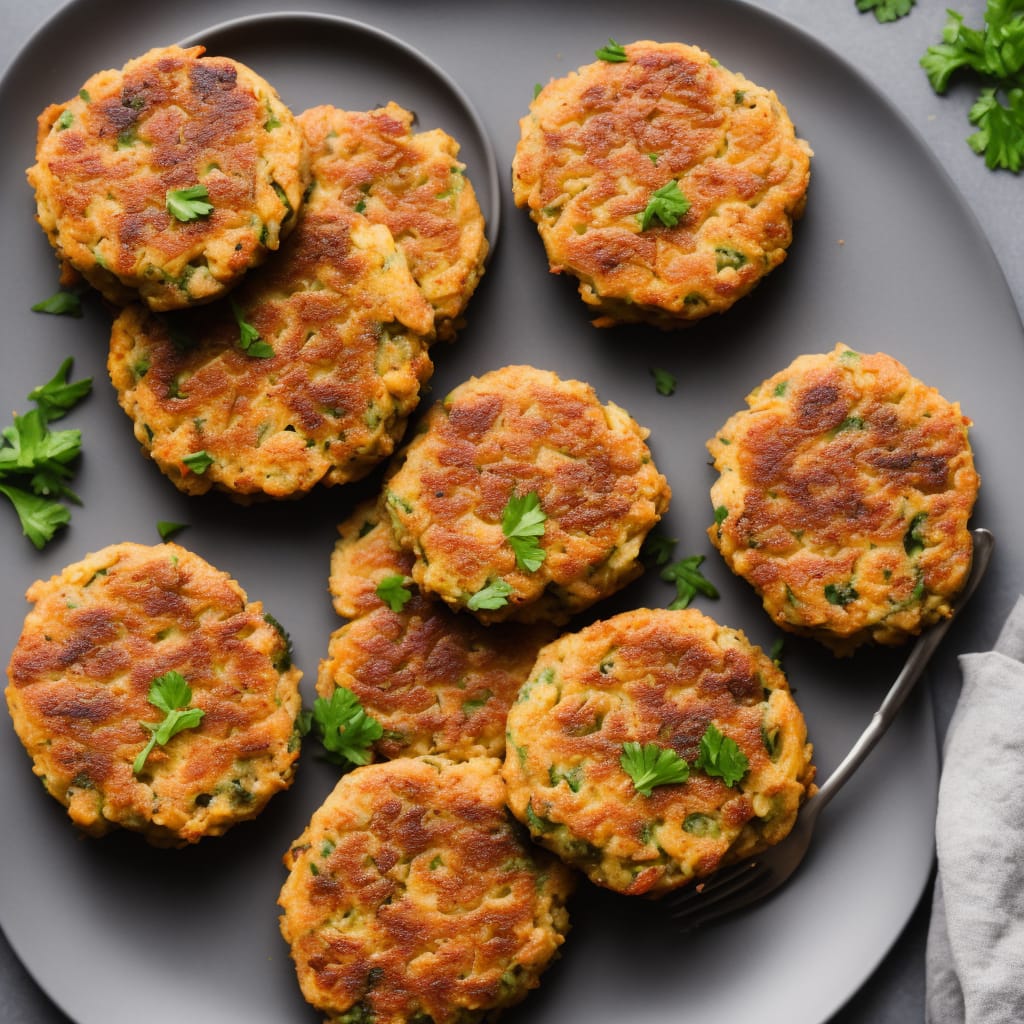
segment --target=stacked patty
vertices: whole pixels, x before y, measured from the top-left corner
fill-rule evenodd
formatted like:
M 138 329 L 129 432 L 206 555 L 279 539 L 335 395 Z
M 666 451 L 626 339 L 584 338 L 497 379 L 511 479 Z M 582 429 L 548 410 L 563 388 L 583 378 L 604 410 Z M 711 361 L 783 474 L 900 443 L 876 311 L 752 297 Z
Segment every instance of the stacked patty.
M 220 304 L 173 318 L 158 317 L 139 305 L 127 308 L 114 322 L 108 367 L 121 404 L 134 423 L 135 435 L 145 451 L 180 490 L 196 495 L 216 487 L 236 497 L 299 497 L 317 484 L 340 484 L 363 476 L 392 451 L 433 367 L 427 351 L 434 313 L 420 293 L 385 227 L 370 224 L 328 192 L 317 190 L 309 198 L 299 224 L 277 258 L 246 281 L 226 306 Z
M 546 85 L 532 101 L 529 115 L 520 120 L 521 136 L 512 166 L 515 204 L 528 209 L 540 232 L 552 272 L 575 275 L 583 301 L 594 309 L 596 327 L 640 320 L 671 329 L 725 310 L 783 261 L 792 238 L 792 223 L 803 211 L 809 179 L 810 148 L 799 137 L 776 94 L 723 67 L 705 51 L 684 44 L 640 41 Z
M 203 57 L 204 47 L 151 49 L 119 70 L 105 70 L 91 77 L 73 99 L 49 107 L 40 115 L 36 159 L 27 176 L 36 193 L 37 217 L 63 265 L 79 273 L 110 300 L 121 305 L 139 296 L 152 310 L 168 310 L 214 299 L 233 287 L 250 268 L 262 262 L 294 225 L 308 177 L 306 146 L 294 118 L 271 85 L 244 65 L 225 57 Z
M 526 840 L 507 814 L 499 761 L 487 757 L 459 763 L 429 757 L 399 759 L 358 769 L 343 777 L 284 858 L 290 873 L 280 893 L 282 935 L 289 944 L 303 994 L 310 1003 L 333 1020 L 372 1020 L 380 1024 L 399 1024 L 428 1019 L 440 1024 L 470 1024 L 522 999 L 557 952 L 569 927 L 565 903 L 574 883 L 569 870 Z
M 509 806 L 536 839 L 602 886 L 631 895 L 659 895 L 765 849 L 787 836 L 815 776 L 804 721 L 780 669 L 739 631 L 722 627 L 696 610 L 639 610 L 624 613 L 563 636 L 543 649 L 509 716 L 504 776 L 509 788 Z M 636 759 L 687 762 L 670 783 L 651 782 L 637 773 Z M 736 775 L 721 771 L 724 762 L 702 752 L 705 744 L 736 747 L 730 763 Z
M 508 366 L 462 383 L 430 410 L 387 482 L 382 500 L 398 543 L 415 556 L 411 571 L 418 587 L 459 609 L 468 609 L 484 622 L 507 620 L 565 622 L 568 617 L 621 588 L 643 571 L 637 557 L 643 540 L 668 506 L 671 491 L 665 478 L 656 469 L 645 441 L 649 432 L 613 403 L 602 405 L 590 385 L 527 366 Z
M 155 846 L 186 845 L 258 815 L 272 795 L 290 786 L 299 751 L 300 671 L 291 665 L 288 641 L 279 625 L 230 578 L 194 554 L 172 543 L 153 547 L 125 542 L 102 549 L 27 590 L 32 605 L 8 668 L 7 702 L 16 730 L 48 792 L 65 805 L 74 824 L 95 837 L 117 826 L 139 832 Z M 188 685 L 188 707 L 202 711 L 198 723 L 154 746 L 139 764 L 162 713 L 151 698 L 153 682 L 174 672 Z
M 716 519 L 708 534 L 732 570 L 756 587 L 767 612 L 781 628 L 815 637 L 841 655 L 868 641 L 897 644 L 951 612 L 951 602 L 966 580 L 972 557 L 972 540 L 967 525 L 980 485 L 966 431 L 971 421 L 933 388 L 914 378 L 900 362 L 885 354 L 864 355 L 840 344 L 831 353 L 802 356 L 749 393 L 746 410 L 734 414 L 707 444 L 720 475 L 710 491 Z
M 530 671 L 541 645 L 553 638 L 553 631 L 543 626 L 527 626 L 510 623 L 485 627 L 469 615 L 456 615 L 447 606 L 418 592 L 410 577 L 412 555 L 397 548 L 373 501 L 360 505 L 340 528 L 331 563 L 330 588 L 337 612 L 350 620 L 331 636 L 327 659 L 320 664 L 317 692 L 327 700 L 339 685 L 356 694 L 363 709 L 383 726 L 383 736 L 373 744 L 376 755 L 385 758 L 439 753 L 453 760 L 504 755 L 506 717 L 511 704 Z
M 342 200 L 373 223 L 386 225 L 405 257 L 415 281 L 435 312 L 437 338 L 452 341 L 461 322 L 463 312 L 482 275 L 488 249 L 483 220 L 474 190 L 458 157 L 459 143 L 441 129 L 413 132 L 414 115 L 394 102 L 367 112 L 346 111 L 330 106 L 318 106 L 302 113 L 298 120 L 310 150 L 312 173 L 319 185 L 339 194 Z

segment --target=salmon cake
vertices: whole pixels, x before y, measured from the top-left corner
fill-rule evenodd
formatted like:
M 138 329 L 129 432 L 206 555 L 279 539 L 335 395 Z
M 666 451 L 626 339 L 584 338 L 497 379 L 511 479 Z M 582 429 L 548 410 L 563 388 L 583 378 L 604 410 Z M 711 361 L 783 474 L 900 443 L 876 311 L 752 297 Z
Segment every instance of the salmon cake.
M 199 495 L 215 488 L 238 500 L 299 497 L 318 485 L 331 486 L 359 479 L 392 453 L 433 367 L 427 351 L 433 330 L 433 310 L 422 297 L 386 227 L 372 224 L 327 195 L 311 195 L 299 224 L 275 259 L 257 272 L 225 303 L 170 315 L 158 315 L 137 304 L 125 309 L 113 324 L 108 365 L 110 376 L 143 450 L 182 492 Z
M 328 701 L 338 686 L 356 693 L 363 709 L 383 726 L 383 736 L 372 745 L 376 758 L 440 754 L 457 761 L 479 756 L 504 756 L 506 716 L 542 645 L 554 638 L 554 630 L 545 625 L 531 626 L 509 623 L 486 627 L 468 615 L 457 615 L 442 602 L 423 596 L 411 579 L 412 555 L 396 547 L 387 523 L 382 522 L 374 500 L 361 504 L 341 526 L 331 562 L 330 587 L 338 613 L 350 620 L 331 635 L 327 658 L 321 662 L 316 692 Z
M 665 477 L 657 471 L 645 440 L 650 433 L 614 402 L 603 405 L 589 384 L 528 366 L 508 366 L 462 383 L 430 410 L 387 482 L 382 500 L 399 545 L 415 555 L 411 575 L 422 591 L 441 598 L 456 609 L 468 609 L 484 622 L 507 620 L 561 622 L 628 583 L 643 571 L 638 556 L 643 539 L 668 507 L 671 492 Z
M 915 377 L 900 362 L 885 353 L 861 354 L 840 343 L 831 353 L 802 356 L 747 395 L 748 408 L 733 415 L 707 444 L 719 476 L 710 489 L 715 521 L 707 533 L 731 569 L 757 589 L 767 612 L 781 628 L 817 639 L 842 656 L 864 643 L 898 644 L 951 612 L 951 603 L 966 581 L 972 558 L 972 539 L 968 524 L 980 485 L 968 437 L 969 422 L 958 406 Z
M 511 809 L 538 841 L 581 870 L 596 884 L 629 895 L 658 896 L 766 849 L 789 835 L 802 802 L 811 792 L 814 773 L 804 720 L 777 665 L 739 631 L 723 627 L 696 610 L 636 610 L 612 617 L 562 637 L 543 649 L 508 718 L 508 742 L 504 771 Z
M 152 547 L 128 542 L 108 546 L 29 588 L 26 598 L 33 603 L 8 666 L 7 700 L 14 727 L 47 791 L 66 807 L 72 822 L 88 835 L 100 836 L 118 827 L 141 833 L 154 846 L 185 846 L 258 815 L 272 796 L 290 786 L 299 754 L 300 671 L 291 664 L 290 645 L 282 627 L 229 576 L 173 542 Z
M 308 180 L 308 159 L 301 130 L 273 87 L 248 67 L 226 57 L 205 57 L 203 46 L 156 48 L 117 69 L 92 75 L 73 99 L 49 106 L 39 117 L 36 162 L 26 173 L 36 195 L 37 217 L 66 271 L 76 271 L 118 306 L 140 299 L 155 311 L 177 309 L 223 296 L 252 267 L 262 262 L 294 225 Z
M 499 760 L 484 757 L 457 763 L 441 758 L 404 758 L 358 768 L 342 778 L 283 859 L 290 872 L 280 894 L 282 936 L 289 945 L 304 998 L 332 1021 L 372 1021 L 376 1024 L 472 1024 L 522 1000 L 558 952 L 570 925 L 565 904 L 575 882 L 570 870 L 532 843 L 507 813 Z
M 643 321 L 669 330 L 728 309 L 785 259 L 792 237 L 792 224 L 803 213 L 809 181 L 811 153 L 776 94 L 729 70 L 703 50 L 683 43 L 640 41 L 623 47 L 610 43 L 602 58 L 542 87 L 520 124 L 521 135 L 513 160 L 513 193 L 516 204 L 529 210 L 544 243 L 551 271 L 576 276 L 583 301 L 594 310 L 596 327 Z
M 443 130 L 414 131 L 415 115 L 393 102 L 368 112 L 354 112 L 322 105 L 300 113 L 298 120 L 309 148 L 312 170 L 318 188 L 330 189 L 373 223 L 389 228 L 426 300 L 434 307 L 437 338 L 451 341 L 463 320 L 463 313 L 482 276 L 488 248 L 483 214 L 463 163 L 458 160 L 459 143 Z

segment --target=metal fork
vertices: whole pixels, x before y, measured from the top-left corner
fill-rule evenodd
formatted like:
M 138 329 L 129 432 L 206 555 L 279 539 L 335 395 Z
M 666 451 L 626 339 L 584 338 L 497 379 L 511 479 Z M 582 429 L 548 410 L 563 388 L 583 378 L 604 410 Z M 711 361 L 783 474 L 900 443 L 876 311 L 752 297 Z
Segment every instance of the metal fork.
M 717 873 L 704 883 L 677 890 L 669 895 L 665 902 L 677 924 L 684 932 L 700 928 L 762 899 L 786 883 L 804 860 L 818 815 L 853 774 L 890 726 L 953 621 L 952 615 L 930 628 L 917 639 L 902 669 L 863 733 L 828 779 L 800 810 L 796 824 L 784 841 L 757 857 Z M 980 528 L 973 531 L 974 552 L 971 571 L 954 610 L 962 609 L 975 590 L 989 564 L 994 542 L 991 532 Z

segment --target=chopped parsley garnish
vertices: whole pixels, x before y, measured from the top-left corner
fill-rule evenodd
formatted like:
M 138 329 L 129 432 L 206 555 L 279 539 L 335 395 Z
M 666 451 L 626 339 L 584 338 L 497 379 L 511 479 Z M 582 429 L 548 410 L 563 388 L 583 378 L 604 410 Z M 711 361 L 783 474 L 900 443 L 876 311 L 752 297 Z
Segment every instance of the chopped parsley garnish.
M 189 222 L 208 215 L 213 211 L 213 205 L 206 201 L 209 197 L 208 191 L 205 186 L 199 184 L 183 189 L 168 189 L 166 193 L 166 209 L 177 220 L 181 222 Z
M 873 11 L 877 21 L 881 23 L 890 22 L 909 14 L 916 0 L 857 0 L 857 9 L 862 12 Z
M 700 741 L 698 757 L 694 763 L 694 768 L 712 777 L 720 778 L 730 787 L 739 782 L 749 769 L 749 760 L 732 739 L 723 735 L 713 723 L 709 723 L 705 732 Z
M 53 378 L 46 383 L 30 391 L 27 397 L 37 405 L 43 418 L 48 422 L 59 419 L 90 393 L 93 379 L 87 378 L 74 382 L 69 382 L 67 378 L 73 361 L 69 356 L 61 365 Z
M 166 714 L 161 722 L 139 722 L 151 735 L 147 745 L 140 751 L 133 764 L 133 774 L 140 774 L 149 756 L 156 745 L 165 746 L 173 736 L 186 729 L 195 728 L 199 725 L 205 713 L 202 709 L 188 707 L 192 699 L 192 691 L 184 677 L 175 670 L 152 679 L 148 695 L 148 702 Z
M 669 183 L 653 192 L 647 205 L 640 217 L 640 225 L 641 231 L 647 230 L 656 218 L 666 227 L 675 227 L 680 219 L 689 209 L 691 204 L 679 189 L 677 180 L 673 179 Z
M 927 516 L 927 512 L 918 512 L 912 518 L 903 539 L 904 548 L 908 556 L 912 558 L 921 553 L 925 547 L 925 541 L 921 531 Z
M 971 123 L 978 126 L 978 131 L 968 138 L 967 142 L 975 152 L 985 157 L 987 167 L 991 169 L 1006 169 L 1018 174 L 1024 162 L 1024 87 L 1010 89 L 1007 93 L 1008 106 L 1001 105 L 996 88 L 984 89 L 968 114 Z
M 549 779 L 552 786 L 557 786 L 560 782 L 564 781 L 573 793 L 578 793 L 584 780 L 584 769 L 582 765 L 577 765 L 571 768 L 563 768 L 554 764 L 549 767 Z
M 42 549 L 48 541 L 52 539 L 58 528 L 67 524 L 70 520 L 70 512 L 65 506 L 17 487 L 0 483 L 0 493 L 7 497 L 14 507 L 19 517 L 23 532 L 37 549 Z
M 265 131 L 270 132 L 282 126 L 282 122 L 278 119 L 269 99 L 265 99 L 265 106 L 267 117 L 263 125 Z
M 646 797 L 650 797 L 653 787 L 662 785 L 685 783 L 689 776 L 689 765 L 673 749 L 662 747 L 655 743 L 626 742 L 622 744 L 620 764 L 624 771 L 630 776 L 637 792 Z
M 81 318 L 83 314 L 80 295 L 74 291 L 59 290 L 48 298 L 31 305 L 31 311 L 50 314 L 70 316 L 76 318 Z
M 607 45 L 595 51 L 595 55 L 598 59 L 613 63 L 626 62 L 628 58 L 624 47 L 613 39 L 609 38 Z
M 343 766 L 359 766 L 368 764 L 372 756 L 372 743 L 383 736 L 382 724 L 366 713 L 355 693 L 343 687 L 337 687 L 329 700 L 317 696 L 313 709 L 313 721 L 316 725 L 328 759 Z
M 162 541 L 166 541 L 178 533 L 187 528 L 188 524 L 162 520 L 157 522 L 156 527 L 159 536 Z
M 525 572 L 536 572 L 544 561 L 546 553 L 537 540 L 544 535 L 546 516 L 540 506 L 539 496 L 534 490 L 522 496 L 511 494 L 502 513 L 502 530 L 515 554 L 517 567 Z
M 942 42 L 927 49 L 920 62 L 935 93 L 944 94 L 953 74 L 959 71 L 972 72 L 983 86 L 978 99 L 969 111 L 968 120 L 979 129 L 966 140 L 973 150 L 984 157 L 987 167 L 1019 173 L 1024 162 L 1024 9 L 1019 0 L 987 0 L 984 17 L 984 28 L 977 29 L 964 25 L 964 15 L 952 9 L 947 9 L 948 19 L 942 34 Z
M 542 83 L 535 83 L 533 91 L 533 98 L 536 99 L 538 95 L 539 95 L 543 88 Z
M 402 611 L 404 607 L 412 597 L 412 593 L 408 588 L 408 580 L 403 574 L 392 574 L 382 578 L 378 584 L 375 591 L 377 597 L 387 604 L 391 611 L 398 613 Z
M 834 430 L 835 433 L 854 430 L 863 430 L 865 426 L 865 422 L 863 418 L 859 416 L 854 415 L 845 418 Z
M 74 120 L 74 113 L 69 109 L 65 109 L 55 123 L 57 131 L 63 131 L 70 127 Z
M 779 636 L 774 641 L 767 655 L 775 665 L 780 668 L 782 667 L 782 656 L 784 648 L 784 638 Z
M 691 766 L 672 749 L 649 743 L 626 742 L 621 745 L 620 765 L 633 781 L 636 791 L 649 798 L 652 788 L 660 785 L 685 783 L 689 777 Z M 700 741 L 698 755 L 691 768 L 712 777 L 720 778 L 730 787 L 735 786 L 749 770 L 749 760 L 732 739 L 723 735 L 713 723 L 709 723 Z
M 673 610 L 686 608 L 698 593 L 710 598 L 718 598 L 719 594 L 714 585 L 704 577 L 699 567 L 704 560 L 704 555 L 693 555 L 670 564 L 661 569 L 661 579 L 676 584 L 677 597 L 670 603 L 669 608 Z
M 500 578 L 492 581 L 482 589 L 471 596 L 466 603 L 467 608 L 472 611 L 481 610 L 496 610 L 508 604 L 508 597 L 513 591 L 512 586 Z
M 197 475 L 202 475 L 207 471 L 214 461 L 213 457 L 205 450 L 200 450 L 183 457 L 182 461 L 185 466 Z
M 67 358 L 52 379 L 29 393 L 28 398 L 37 406 L 24 415 L 14 414 L 11 425 L 0 432 L 0 491 L 12 504 L 19 517 L 23 532 L 37 549 L 41 549 L 55 534 L 57 529 L 70 521 L 70 511 L 56 499 L 63 498 L 74 503 L 80 503 L 76 494 L 67 487 L 67 482 L 73 475 L 69 465 L 81 452 L 81 432 L 77 430 L 50 431 L 49 423 L 61 417 L 91 391 L 91 378 L 69 383 L 67 377 L 73 360 Z
M 747 263 L 747 259 L 746 255 L 739 251 L 728 247 L 716 247 L 715 251 L 716 261 L 716 271 L 721 271 L 725 269 L 739 269 Z
M 650 372 L 654 378 L 656 391 L 663 396 L 669 396 L 675 393 L 677 383 L 677 378 L 673 374 L 666 370 L 659 368 L 651 367 Z
M 640 553 L 641 561 L 650 566 L 660 566 L 665 565 L 670 561 L 675 549 L 678 540 L 663 535 L 651 533 L 645 539 L 642 545 Z
M 233 315 L 239 330 L 239 347 L 250 356 L 258 358 L 267 358 L 273 356 L 274 350 L 270 345 L 263 341 L 259 333 L 251 323 L 247 322 L 243 311 L 233 299 L 230 302 Z
M 272 664 L 276 671 L 283 672 L 291 668 L 293 663 L 293 645 L 290 635 L 277 618 L 269 612 L 264 612 L 263 617 L 264 621 L 276 631 L 283 645 L 282 649 L 277 654 L 272 656 Z M 307 725 L 306 732 L 309 731 Z

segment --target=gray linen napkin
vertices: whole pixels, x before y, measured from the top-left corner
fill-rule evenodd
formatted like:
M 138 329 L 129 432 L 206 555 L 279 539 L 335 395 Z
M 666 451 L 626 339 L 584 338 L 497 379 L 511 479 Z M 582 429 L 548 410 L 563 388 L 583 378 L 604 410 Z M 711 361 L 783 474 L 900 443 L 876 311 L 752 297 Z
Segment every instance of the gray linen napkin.
M 947 733 L 940 786 L 936 830 L 938 869 L 926 955 L 926 1021 L 930 1024 L 1022 1024 L 1024 1020 L 1024 662 L 1024 597 L 1020 597 L 1004 626 L 994 651 L 960 656 L 964 685 Z

